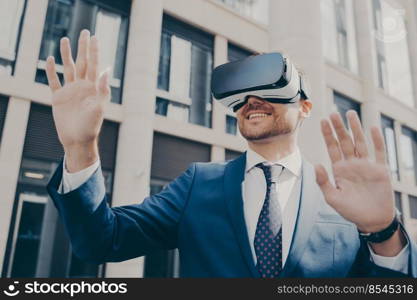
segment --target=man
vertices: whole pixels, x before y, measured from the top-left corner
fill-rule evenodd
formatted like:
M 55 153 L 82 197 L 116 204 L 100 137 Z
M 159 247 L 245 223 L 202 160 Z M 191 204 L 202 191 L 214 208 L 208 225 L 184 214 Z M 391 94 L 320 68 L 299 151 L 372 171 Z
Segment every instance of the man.
M 55 71 L 54 59 L 50 56 L 47 61 L 47 75 L 53 95 L 52 100 L 53 114 L 59 138 L 65 150 L 64 163 L 58 167 L 48 186 L 48 190 L 63 220 L 76 255 L 83 259 L 98 263 L 125 260 L 144 255 L 158 249 L 179 249 L 181 277 L 333 277 L 356 276 L 417 276 L 417 246 L 408 236 L 404 228 L 396 223 L 393 193 L 389 172 L 386 166 L 383 139 L 377 128 L 372 128 L 372 137 L 377 161 L 371 161 L 358 117 L 352 110 L 347 116 L 353 133 L 353 141 L 338 114 L 331 114 L 331 123 L 337 133 L 335 138 L 328 120 L 322 120 L 322 131 L 332 163 L 336 186 L 331 183 L 323 166 L 313 167 L 303 159 L 297 146 L 297 137 L 300 124 L 310 113 L 313 103 L 305 98 L 291 104 L 271 103 L 252 95 L 237 112 L 239 127 L 243 137 L 248 141 L 248 151 L 237 159 L 224 163 L 194 163 L 180 176 L 158 194 L 146 198 L 141 204 L 110 208 L 105 200 L 105 189 L 98 156 L 97 139 L 103 119 L 103 106 L 110 96 L 107 73 L 98 76 L 98 41 L 85 30 L 80 35 L 77 58 L 74 64 L 67 37 L 61 40 L 61 53 L 64 65 L 65 86 L 61 86 Z M 359 236 L 358 232 L 379 236 L 378 242 L 369 242 Z

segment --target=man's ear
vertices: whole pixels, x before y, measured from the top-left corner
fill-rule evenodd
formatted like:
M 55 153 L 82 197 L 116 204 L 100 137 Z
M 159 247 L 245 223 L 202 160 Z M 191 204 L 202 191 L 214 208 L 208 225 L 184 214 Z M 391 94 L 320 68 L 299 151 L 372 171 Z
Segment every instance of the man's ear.
M 310 115 L 312 108 L 313 104 L 310 100 L 306 99 L 304 99 L 300 101 L 300 108 L 301 116 L 305 118 L 308 118 Z

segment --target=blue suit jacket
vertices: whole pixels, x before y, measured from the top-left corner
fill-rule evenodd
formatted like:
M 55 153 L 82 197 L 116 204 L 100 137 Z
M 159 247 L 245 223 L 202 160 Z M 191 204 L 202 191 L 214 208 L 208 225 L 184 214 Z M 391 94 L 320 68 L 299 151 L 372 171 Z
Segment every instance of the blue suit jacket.
M 246 155 L 244 154 L 234 160 L 223 163 L 195 163 L 158 194 L 148 197 L 140 204 L 109 208 L 105 197 L 104 182 L 100 168 L 95 172 L 90 179 L 77 189 L 66 194 L 58 194 L 57 190 L 62 179 L 62 164 L 60 164 L 48 185 L 48 190 L 60 214 L 71 241 L 74 253 L 82 259 L 97 263 L 121 261 L 148 254 L 157 249 L 180 249 L 180 277 L 259 277 L 252 256 L 244 216 L 241 189 L 241 184 L 244 178 Z M 316 181 L 313 167 L 307 162 L 303 160 L 301 197 L 295 230 L 288 257 L 281 274 L 282 277 L 311 277 L 380 276 L 387 277 L 404 276 L 405 274 L 380 267 L 371 262 L 367 245 L 359 240 L 355 225 L 347 221 L 328 206 Z M 409 276 L 417 277 L 417 245 L 410 241 Z

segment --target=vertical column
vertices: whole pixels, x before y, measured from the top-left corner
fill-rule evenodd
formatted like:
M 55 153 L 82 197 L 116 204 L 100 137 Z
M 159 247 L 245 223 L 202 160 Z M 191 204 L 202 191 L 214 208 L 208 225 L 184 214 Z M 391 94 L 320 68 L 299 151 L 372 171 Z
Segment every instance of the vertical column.
M 211 161 L 216 162 L 224 161 L 225 159 L 225 149 L 216 145 L 212 145 L 211 150 Z
M 222 104 L 213 98 L 213 129 L 221 135 L 225 134 L 226 118 L 226 113 L 225 109 Z M 215 67 L 227 62 L 228 42 L 226 38 L 216 34 L 214 44 L 214 67 Z M 224 148 L 213 145 L 211 151 L 211 161 L 221 161 L 225 159 L 225 152 Z
M 34 80 L 36 72 L 43 31 L 44 25 L 48 4 L 48 0 L 40 0 L 38 1 L 26 1 L 26 7 L 25 18 L 23 24 L 17 60 L 15 67 L 15 76 L 29 80 Z
M 149 194 L 150 174 L 153 134 L 153 125 L 155 104 L 157 75 L 159 58 L 161 29 L 163 11 L 162 0 L 145 1 L 133 0 L 130 21 L 129 37 L 126 62 L 123 99 L 124 119 L 120 127 L 116 163 L 113 199 L 113 205 L 116 206 L 139 203 Z M 107 264 L 106 277 L 137 277 L 143 275 L 143 257 L 115 264 Z
M 4 256 L 6 249 L 8 235 L 10 222 L 12 215 L 13 206 L 21 159 L 22 155 L 27 124 L 30 108 L 30 102 L 24 99 L 10 98 L 4 126 L 0 150 L 0 189 L 1 193 L 0 202 L 0 233 L 0 270 L 2 270 L 4 262 Z
M 313 104 L 313 108 L 311 116 L 303 123 L 300 133 L 300 148 L 306 158 L 314 163 L 328 161 L 325 145 L 320 130 L 320 119 L 326 116 L 326 89 L 324 63 L 322 44 L 321 15 L 320 6 L 320 1 L 316 0 L 311 1 L 297 0 L 282 0 L 278 1 L 270 1 L 269 15 L 270 51 L 284 51 L 289 55 L 299 68 L 305 72 L 311 86 L 311 100 Z M 313 144 L 317 150 L 311 151 Z M 305 24 L 308 19 L 308 25 Z
M 214 44 L 214 67 L 215 67 L 227 62 L 228 42 L 226 38 L 216 34 Z M 213 129 L 221 134 L 225 133 L 225 109 L 222 104 L 217 101 L 218 100 L 213 99 Z
M 376 49 L 374 31 L 372 1 L 354 1 L 354 5 L 356 20 L 356 29 L 358 44 L 359 72 L 363 83 L 363 103 L 361 107 L 362 117 L 362 123 L 369 141 L 371 141 L 370 131 L 369 130 L 371 126 L 380 126 L 380 116 L 377 103 L 377 97 L 376 93 L 377 89 L 377 68 Z M 368 147 L 372 151 L 373 147 Z

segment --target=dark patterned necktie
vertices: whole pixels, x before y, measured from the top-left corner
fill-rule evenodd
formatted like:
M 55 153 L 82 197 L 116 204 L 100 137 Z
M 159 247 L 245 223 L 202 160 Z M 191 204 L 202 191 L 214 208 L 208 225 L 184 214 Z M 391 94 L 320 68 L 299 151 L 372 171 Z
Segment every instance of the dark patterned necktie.
M 271 221 L 271 208 L 275 205 L 280 210 L 276 193 L 271 189 L 274 189 L 271 173 L 271 166 L 261 164 L 255 165 L 262 169 L 266 179 L 267 187 L 265 199 L 263 205 L 258 221 L 255 234 L 254 245 L 257 260 L 257 264 L 256 266 L 262 278 L 277 278 L 282 270 L 282 229 L 279 210 L 278 221 L 276 216 Z

